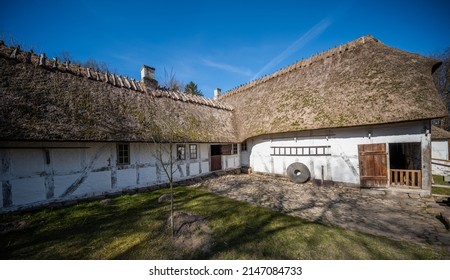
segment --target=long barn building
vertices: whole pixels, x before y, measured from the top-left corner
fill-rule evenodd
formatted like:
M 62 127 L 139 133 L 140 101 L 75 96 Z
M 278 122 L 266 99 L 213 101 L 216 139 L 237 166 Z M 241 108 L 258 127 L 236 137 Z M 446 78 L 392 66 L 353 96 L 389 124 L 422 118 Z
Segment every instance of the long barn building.
M 191 178 L 218 170 L 245 167 L 254 172 L 286 176 L 297 182 L 311 180 L 320 185 L 339 183 L 388 192 L 409 192 L 426 196 L 431 194 L 431 120 L 446 116 L 447 112 L 439 97 L 431 75 L 441 65 L 438 61 L 387 46 L 371 36 L 367 36 L 293 64 L 272 74 L 221 94 L 217 91 L 213 100 L 172 91 L 158 87 L 153 68 L 145 66 L 141 68 L 141 81 L 84 68 L 36 54 L 0 44 L 0 159 L 0 204 L 2 211 L 12 211 L 20 208 L 156 185 L 168 182 L 162 164 L 169 162 L 168 143 L 173 143 L 174 175 L 176 180 Z

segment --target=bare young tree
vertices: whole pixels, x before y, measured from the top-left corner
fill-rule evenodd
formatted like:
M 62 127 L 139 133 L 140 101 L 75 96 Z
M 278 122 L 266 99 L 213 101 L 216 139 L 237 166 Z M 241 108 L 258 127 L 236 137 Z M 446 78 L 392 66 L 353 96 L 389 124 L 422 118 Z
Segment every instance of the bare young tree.
M 111 72 L 106 62 L 96 60 L 92 58 L 91 58 L 80 64 L 84 67 L 93 69 L 94 71 L 105 72 Z
M 173 67 L 170 71 L 170 74 L 164 67 L 164 81 L 162 85 L 165 88 L 169 90 L 174 91 L 181 92 L 184 88 L 185 87 L 184 83 L 180 81 L 176 78 L 175 73 L 173 70 Z
M 116 71 L 112 72 L 106 62 L 101 61 L 91 58 L 85 61 L 81 61 L 77 60 L 73 57 L 69 51 L 60 51 L 58 55 L 57 56 L 58 60 L 62 62 L 70 62 L 74 64 L 78 64 L 86 68 L 90 68 L 95 71 L 102 72 L 107 72 L 111 73 L 118 72 Z
M 175 235 L 174 226 L 174 198 L 173 191 L 175 175 L 177 171 L 177 165 L 185 159 L 186 155 L 186 146 L 181 146 L 185 149 L 178 149 L 176 145 L 186 143 L 190 137 L 195 136 L 195 122 L 193 116 L 186 116 L 182 111 L 181 104 L 174 100 L 168 98 L 163 100 L 159 100 L 159 104 L 154 106 L 151 117 L 153 121 L 152 130 L 152 141 L 156 148 L 155 157 L 167 178 L 170 190 L 170 216 L 172 237 Z
M 60 51 L 58 55 L 57 56 L 58 60 L 64 63 L 65 62 L 75 62 L 71 55 L 69 51 Z
M 34 43 L 30 44 L 23 40 L 21 40 L 14 36 L 12 33 L 8 32 L 0 31 L 0 40 L 4 42 L 7 45 L 11 47 L 20 47 L 20 49 L 25 50 L 27 49 L 33 52 L 40 53 L 41 53 L 40 48 Z

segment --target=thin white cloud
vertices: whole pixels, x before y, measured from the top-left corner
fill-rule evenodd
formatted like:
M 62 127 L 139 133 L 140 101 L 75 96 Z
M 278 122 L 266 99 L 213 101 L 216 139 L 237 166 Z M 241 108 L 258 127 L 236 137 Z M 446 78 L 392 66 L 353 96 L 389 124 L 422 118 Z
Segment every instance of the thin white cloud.
M 211 67 L 221 69 L 230 72 L 235 73 L 241 75 L 247 76 L 251 76 L 253 74 L 252 73 L 249 69 L 237 67 L 230 65 L 222 63 L 213 62 L 213 61 L 207 59 L 203 59 L 202 61 L 204 65 Z
M 330 26 L 332 22 L 330 18 L 325 18 L 310 29 L 281 53 L 264 66 L 260 71 L 253 76 L 252 80 L 257 78 L 266 71 L 270 69 L 275 66 L 281 62 L 286 58 L 305 45 L 326 30 Z

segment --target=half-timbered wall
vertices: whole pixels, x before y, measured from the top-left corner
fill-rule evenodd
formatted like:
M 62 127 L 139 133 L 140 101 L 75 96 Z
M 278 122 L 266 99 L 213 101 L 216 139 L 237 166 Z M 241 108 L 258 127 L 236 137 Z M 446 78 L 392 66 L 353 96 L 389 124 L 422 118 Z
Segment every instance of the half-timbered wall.
M 0 207 L 5 208 L 59 200 L 63 200 L 118 191 L 125 189 L 143 187 L 167 182 L 167 178 L 159 162 L 156 158 L 156 146 L 152 143 L 129 143 L 130 153 L 130 164 L 118 164 L 117 143 L 85 142 L 66 142 L 62 143 L 50 142 L 2 142 L 0 148 L 1 167 L 0 172 Z M 197 159 L 191 159 L 189 152 L 189 144 L 186 144 L 186 159 L 177 161 L 174 167 L 175 172 L 174 176 L 175 180 L 181 180 L 210 172 L 209 151 L 209 144 L 197 144 Z M 176 155 L 175 149 L 172 154 Z M 164 159 L 168 158 L 166 153 Z M 233 160 L 227 157 L 228 161 Z

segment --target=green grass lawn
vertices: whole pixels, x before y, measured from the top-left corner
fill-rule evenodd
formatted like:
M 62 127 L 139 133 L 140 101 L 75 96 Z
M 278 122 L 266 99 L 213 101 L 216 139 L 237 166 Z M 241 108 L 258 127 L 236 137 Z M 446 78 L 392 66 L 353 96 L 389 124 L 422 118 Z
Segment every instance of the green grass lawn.
M 0 259 L 443 259 L 448 259 L 450 256 L 440 249 L 425 245 L 390 240 L 339 228 L 306 221 L 302 219 L 284 215 L 273 211 L 212 194 L 199 189 L 187 187 L 176 187 L 175 192 L 175 210 L 199 214 L 206 218 L 213 233 L 212 250 L 208 253 L 182 251 L 176 247 L 166 225 L 166 220 L 169 214 L 169 204 L 158 204 L 157 200 L 167 189 L 159 190 L 149 193 L 122 196 L 114 198 L 114 204 L 103 206 L 96 202 L 89 202 L 55 210 L 47 209 L 31 213 L 0 215 L 0 223 L 21 222 L 25 224 L 24 228 L 13 232 L 0 234 Z
M 432 193 L 434 194 L 445 195 L 449 195 L 450 197 L 450 188 L 435 187 L 432 187 Z M 433 176 L 433 180 L 435 185 L 441 185 L 448 186 L 450 187 L 450 183 L 445 181 L 444 182 L 444 177 L 439 175 L 431 175 Z
M 441 185 L 450 186 L 450 183 L 445 181 L 444 180 L 444 176 L 438 175 L 431 175 L 433 176 L 433 180 L 434 184 L 439 185 Z
M 446 195 L 450 196 L 450 188 L 433 187 L 432 188 L 432 192 L 433 194 Z

